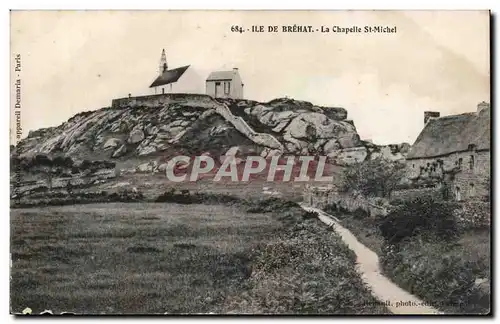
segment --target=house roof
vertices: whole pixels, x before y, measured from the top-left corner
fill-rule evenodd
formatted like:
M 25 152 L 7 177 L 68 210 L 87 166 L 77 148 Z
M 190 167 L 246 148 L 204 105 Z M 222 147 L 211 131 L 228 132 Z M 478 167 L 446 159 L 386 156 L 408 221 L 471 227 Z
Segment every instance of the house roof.
M 456 152 L 465 151 L 469 149 L 469 145 L 472 144 L 479 150 L 490 149 L 490 109 L 486 108 L 477 113 L 466 113 L 458 115 L 452 115 L 439 118 L 431 118 L 426 124 L 407 155 L 407 159 L 425 158 L 441 156 Z
M 174 69 L 164 71 L 161 75 L 157 77 L 155 81 L 150 85 L 150 88 L 158 86 L 160 86 L 172 83 L 179 81 L 178 80 L 184 73 L 189 67 L 189 65 L 188 65 L 186 66 L 185 66 Z
M 206 81 L 211 81 L 228 80 L 232 80 L 237 72 L 233 70 L 231 71 L 217 71 L 211 72 Z

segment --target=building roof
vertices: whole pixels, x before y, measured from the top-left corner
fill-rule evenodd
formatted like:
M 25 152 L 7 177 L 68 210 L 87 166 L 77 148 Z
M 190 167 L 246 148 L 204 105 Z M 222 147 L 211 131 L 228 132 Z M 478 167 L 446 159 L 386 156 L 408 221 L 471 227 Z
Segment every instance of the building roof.
M 237 72 L 237 70 L 232 70 L 230 71 L 217 71 L 211 72 L 206 81 L 213 81 L 228 80 L 232 80 Z
M 186 66 L 185 66 L 174 69 L 164 71 L 161 75 L 157 77 L 155 81 L 150 85 L 150 88 L 158 86 L 160 86 L 172 83 L 179 81 L 178 80 L 184 73 L 189 67 L 189 65 L 188 65 Z
M 427 158 L 441 156 L 456 152 L 467 151 L 471 143 L 478 150 L 490 149 L 490 109 L 486 108 L 477 113 L 466 113 L 458 115 L 452 115 L 439 118 L 431 118 L 426 124 L 407 155 L 407 159 Z

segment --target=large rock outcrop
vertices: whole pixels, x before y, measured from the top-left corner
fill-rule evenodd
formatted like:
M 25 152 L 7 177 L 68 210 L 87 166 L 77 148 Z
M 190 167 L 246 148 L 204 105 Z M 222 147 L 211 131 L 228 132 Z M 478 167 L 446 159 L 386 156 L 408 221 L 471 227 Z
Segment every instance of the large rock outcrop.
M 168 156 L 182 152 L 186 154 L 199 154 L 209 152 L 216 156 L 226 155 L 227 151 L 234 147 L 238 147 L 238 152 L 266 156 L 279 154 L 326 155 L 348 161 L 349 152 L 356 152 L 356 159 L 367 156 L 379 154 L 360 140 L 353 122 L 347 119 L 347 111 L 342 108 L 316 106 L 310 103 L 286 98 L 276 99 L 264 104 L 249 100 L 216 99 L 200 95 L 165 95 L 165 100 L 161 101 L 156 95 L 147 106 L 147 98 L 140 101 L 123 101 L 113 107 L 78 114 L 59 126 L 33 131 L 25 139 L 20 142 L 18 151 L 23 155 L 63 153 L 72 156 L 90 159 L 95 155 L 101 158 L 118 159 L 141 158 L 149 156 Z

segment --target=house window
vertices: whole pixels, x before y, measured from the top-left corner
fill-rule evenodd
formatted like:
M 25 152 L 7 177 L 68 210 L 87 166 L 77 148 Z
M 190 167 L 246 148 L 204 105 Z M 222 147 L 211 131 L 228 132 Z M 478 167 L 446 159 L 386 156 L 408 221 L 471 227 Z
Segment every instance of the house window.
M 469 190 L 469 196 L 471 197 L 475 196 L 475 187 L 473 183 L 470 183 Z
M 458 165 L 461 169 L 463 159 L 461 158 L 459 158 L 458 163 Z
M 229 95 L 230 93 L 230 82 L 224 82 L 224 94 Z
M 461 201 L 461 197 L 460 188 L 457 186 L 456 185 L 455 192 L 455 197 L 457 201 Z
M 474 155 L 470 155 L 469 166 L 471 171 L 472 170 L 474 169 L 474 165 L 475 161 L 474 160 Z
M 471 151 L 475 150 L 475 144 L 469 144 L 468 146 L 468 150 Z
M 414 165 L 413 163 L 412 168 L 415 168 L 415 164 Z

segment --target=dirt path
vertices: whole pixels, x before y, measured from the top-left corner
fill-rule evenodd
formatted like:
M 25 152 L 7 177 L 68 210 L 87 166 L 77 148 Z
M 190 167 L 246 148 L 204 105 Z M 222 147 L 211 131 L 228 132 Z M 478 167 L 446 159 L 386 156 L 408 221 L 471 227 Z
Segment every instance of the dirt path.
M 307 211 L 317 212 L 321 221 L 329 226 L 334 226 L 335 231 L 339 234 L 350 249 L 354 251 L 357 256 L 358 271 L 361 275 L 363 280 L 372 291 L 372 294 L 380 301 L 386 303 L 387 308 L 395 314 L 443 314 L 434 308 L 427 305 L 421 300 L 402 289 L 382 274 L 381 271 L 377 254 L 359 242 L 353 234 L 348 230 L 340 225 L 340 222 L 335 217 L 328 214 L 317 208 L 301 205 L 302 208 Z

